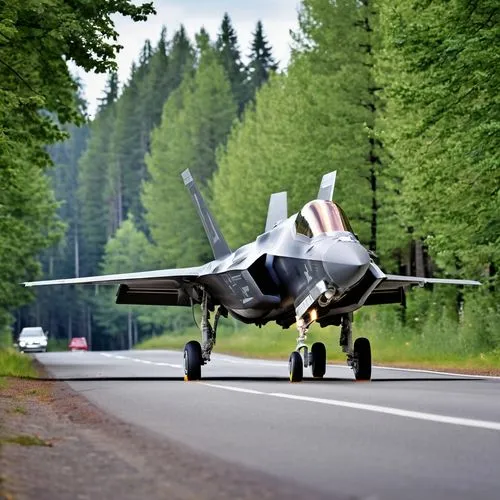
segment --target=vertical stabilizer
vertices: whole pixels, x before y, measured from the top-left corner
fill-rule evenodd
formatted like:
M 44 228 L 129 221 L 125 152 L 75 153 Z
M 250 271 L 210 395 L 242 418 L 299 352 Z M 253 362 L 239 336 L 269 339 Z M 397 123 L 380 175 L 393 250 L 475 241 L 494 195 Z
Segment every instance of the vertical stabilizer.
M 336 170 L 323 176 L 318 193 L 317 199 L 324 200 L 332 201 L 335 184 L 336 176 Z
M 188 168 L 181 175 L 183 180 L 191 195 L 195 206 L 197 210 L 208 238 L 210 244 L 216 259 L 223 257 L 231 253 L 230 249 L 222 235 L 218 226 L 203 199 L 200 192 L 197 187 L 191 174 Z
M 265 231 L 266 232 L 270 230 L 279 222 L 283 220 L 287 219 L 288 215 L 287 202 L 287 192 L 280 192 L 278 193 L 273 193 L 270 198 L 266 222 Z

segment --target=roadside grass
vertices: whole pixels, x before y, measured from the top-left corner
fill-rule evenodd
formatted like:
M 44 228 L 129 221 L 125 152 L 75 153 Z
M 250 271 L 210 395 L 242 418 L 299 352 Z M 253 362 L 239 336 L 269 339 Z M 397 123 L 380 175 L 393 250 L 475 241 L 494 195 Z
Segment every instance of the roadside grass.
M 365 337 L 371 339 L 373 363 L 404 367 L 449 370 L 488 374 L 500 374 L 500 352 L 473 349 L 467 339 L 444 318 L 432 328 L 424 329 L 422 333 L 411 328 L 402 328 L 396 318 L 388 322 L 386 318 L 380 318 L 367 313 L 356 316 L 354 324 L 354 338 Z M 288 360 L 289 355 L 295 348 L 297 332 L 293 326 L 285 331 L 276 325 L 267 325 L 261 328 L 249 325 L 236 327 L 229 321 L 222 323 L 218 331 L 215 352 L 259 358 Z M 198 328 L 191 328 L 177 334 L 166 334 L 148 339 L 135 346 L 136 349 L 182 349 L 189 340 L 200 340 Z M 326 343 L 329 362 L 345 363 L 346 359 L 339 346 L 339 327 L 321 328 L 314 324 L 308 333 L 308 344 L 318 341 Z
M 2 443 L 6 443 L 17 444 L 23 446 L 44 446 L 51 447 L 52 443 L 48 441 L 42 439 L 38 436 L 34 435 L 20 435 L 16 436 L 6 437 L 0 440 Z
M 18 352 L 11 348 L 6 348 L 4 349 L 0 349 L 0 381 L 5 377 L 31 377 L 35 378 L 37 375 L 35 368 L 33 366 L 31 357 L 25 355 Z
M 66 340 L 51 338 L 49 336 L 47 347 L 47 352 L 54 352 L 67 351 L 68 349 L 68 341 Z
M 27 411 L 25 407 L 21 405 L 18 405 L 16 406 L 9 411 L 12 413 L 26 415 L 27 413 Z

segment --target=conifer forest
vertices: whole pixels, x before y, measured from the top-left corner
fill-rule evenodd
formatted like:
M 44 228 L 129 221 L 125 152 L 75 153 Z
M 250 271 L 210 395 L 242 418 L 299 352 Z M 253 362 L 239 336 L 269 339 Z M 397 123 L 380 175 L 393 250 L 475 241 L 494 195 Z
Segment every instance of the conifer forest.
M 156 335 L 180 332 L 194 324 L 190 308 L 115 305 L 115 287 L 42 287 L 34 291 L 20 286 L 23 281 L 130 272 L 199 265 L 212 259 L 212 253 L 180 173 L 190 168 L 232 249 L 249 242 L 263 232 L 270 193 L 287 190 L 290 215 L 316 196 L 322 175 L 337 169 L 335 199 L 348 215 L 359 238 L 386 273 L 476 279 L 483 283 L 479 288 L 439 287 L 409 293 L 405 305 L 363 308 L 359 319 L 402 340 L 437 337 L 457 353 L 500 355 L 500 3 L 496 0 L 301 0 L 297 27 L 291 33 L 291 58 L 286 68 L 276 60 L 263 23 L 255 19 L 251 47 L 241 47 L 229 13 L 222 17 L 217 35 L 212 37 L 203 27 L 191 38 L 183 27 L 167 27 L 144 42 L 126 81 L 119 81 L 114 57 L 118 48 L 111 16 L 118 13 L 139 22 L 155 14 L 152 4 L 135 5 L 128 0 L 81 2 L 0 0 L 0 328 L 4 341 L 10 344 L 23 326 L 41 325 L 55 341 L 83 335 L 95 349 L 119 349 Z M 84 70 L 107 73 L 107 83 L 95 114 L 90 118 L 81 86 L 67 67 L 70 60 Z

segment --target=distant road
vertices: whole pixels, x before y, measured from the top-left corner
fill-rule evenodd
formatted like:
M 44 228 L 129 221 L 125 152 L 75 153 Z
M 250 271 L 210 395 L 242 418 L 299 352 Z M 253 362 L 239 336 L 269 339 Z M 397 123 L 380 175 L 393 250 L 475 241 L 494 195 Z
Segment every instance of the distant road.
M 372 383 L 354 383 L 351 370 L 342 366 L 328 366 L 325 380 L 305 379 L 301 384 L 289 384 L 287 363 L 245 359 L 214 354 L 211 364 L 203 368 L 204 381 L 187 383 L 182 381 L 182 353 L 169 351 L 116 351 L 80 353 L 45 353 L 36 355 L 55 378 L 70 379 L 70 386 L 108 412 L 127 422 L 146 428 L 201 452 L 275 476 L 283 480 L 289 479 L 308 488 L 311 494 L 308 500 L 320 495 L 371 500 L 432 499 L 500 499 L 500 379 L 440 374 L 407 370 L 375 368 Z

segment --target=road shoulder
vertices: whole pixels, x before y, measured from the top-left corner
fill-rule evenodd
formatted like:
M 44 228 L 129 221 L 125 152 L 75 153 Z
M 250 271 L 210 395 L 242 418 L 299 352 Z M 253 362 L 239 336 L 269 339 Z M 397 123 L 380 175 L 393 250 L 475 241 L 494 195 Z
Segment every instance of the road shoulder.
M 299 498 L 321 498 L 320 494 L 258 472 L 228 463 L 211 456 L 203 455 L 162 438 L 155 434 L 120 421 L 102 411 L 62 382 L 21 379 L 9 379 L 0 389 L 0 468 L 2 475 L 0 486 L 0 498 L 30 499 L 49 498 L 53 500 L 73 498 L 168 499 Z

